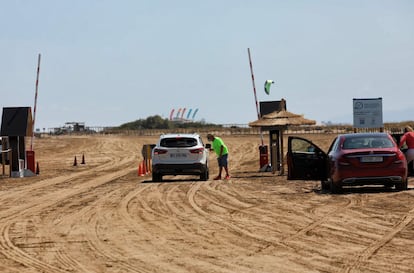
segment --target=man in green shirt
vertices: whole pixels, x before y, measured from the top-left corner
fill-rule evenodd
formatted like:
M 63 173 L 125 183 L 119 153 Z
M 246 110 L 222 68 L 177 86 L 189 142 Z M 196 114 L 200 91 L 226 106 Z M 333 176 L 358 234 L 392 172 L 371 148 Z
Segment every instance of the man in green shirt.
M 216 180 L 220 180 L 223 168 L 225 168 L 224 169 L 226 173 L 225 179 L 230 179 L 230 177 L 228 169 L 228 149 L 226 145 L 224 143 L 222 139 L 211 134 L 207 134 L 207 138 L 211 143 L 212 141 L 212 148 L 216 154 L 219 168 L 219 172 L 218 176 L 213 179 Z

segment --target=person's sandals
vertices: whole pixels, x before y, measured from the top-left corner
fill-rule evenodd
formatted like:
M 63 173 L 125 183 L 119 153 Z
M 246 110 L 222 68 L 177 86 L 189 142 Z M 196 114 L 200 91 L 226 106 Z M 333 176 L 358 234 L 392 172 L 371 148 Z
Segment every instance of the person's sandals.
M 227 180 L 231 178 L 231 176 L 230 175 L 226 175 L 225 178 Z
M 218 176 L 213 179 L 215 180 L 221 180 L 221 176 Z

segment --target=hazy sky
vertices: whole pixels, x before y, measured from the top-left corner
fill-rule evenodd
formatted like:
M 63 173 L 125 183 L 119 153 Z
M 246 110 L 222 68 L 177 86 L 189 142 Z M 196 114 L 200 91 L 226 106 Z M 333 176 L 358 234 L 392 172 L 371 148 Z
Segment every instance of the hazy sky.
M 75 0 L 67 1 L 45 0 L 32 1 L 14 0 L 0 0 L 0 107 L 34 106 L 35 83 L 38 53 L 42 55 L 35 128 L 57 127 L 72 121 L 85 122 L 87 126 L 114 126 L 155 115 L 168 118 L 173 108 L 199 109 L 194 120 L 225 124 L 246 124 L 257 119 L 257 115 L 248 59 L 247 48 L 251 49 L 258 101 L 286 100 L 288 110 L 319 122 L 326 121 L 352 123 L 352 99 L 383 97 L 383 121 L 414 120 L 414 1 L 410 0 L 336 0 L 290 0 L 249 1 L 245 0 L 176 1 L 146 0 Z M 268 78 L 275 81 L 269 96 L 264 92 L 263 85 Z

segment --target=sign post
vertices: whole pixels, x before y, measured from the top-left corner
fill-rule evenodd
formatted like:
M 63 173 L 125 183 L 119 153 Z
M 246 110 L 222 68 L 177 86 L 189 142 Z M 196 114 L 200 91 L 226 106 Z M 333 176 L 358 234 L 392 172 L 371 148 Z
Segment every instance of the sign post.
M 382 98 L 367 98 L 359 99 L 353 98 L 353 128 L 383 128 L 383 123 L 382 102 Z

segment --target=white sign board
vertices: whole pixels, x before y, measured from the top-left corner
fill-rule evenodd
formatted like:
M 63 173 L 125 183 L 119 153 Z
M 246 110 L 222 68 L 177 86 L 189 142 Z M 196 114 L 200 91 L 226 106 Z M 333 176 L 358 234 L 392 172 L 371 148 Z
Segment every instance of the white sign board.
M 355 99 L 354 97 L 353 102 L 353 124 L 354 128 L 383 128 L 382 102 L 382 98 Z

